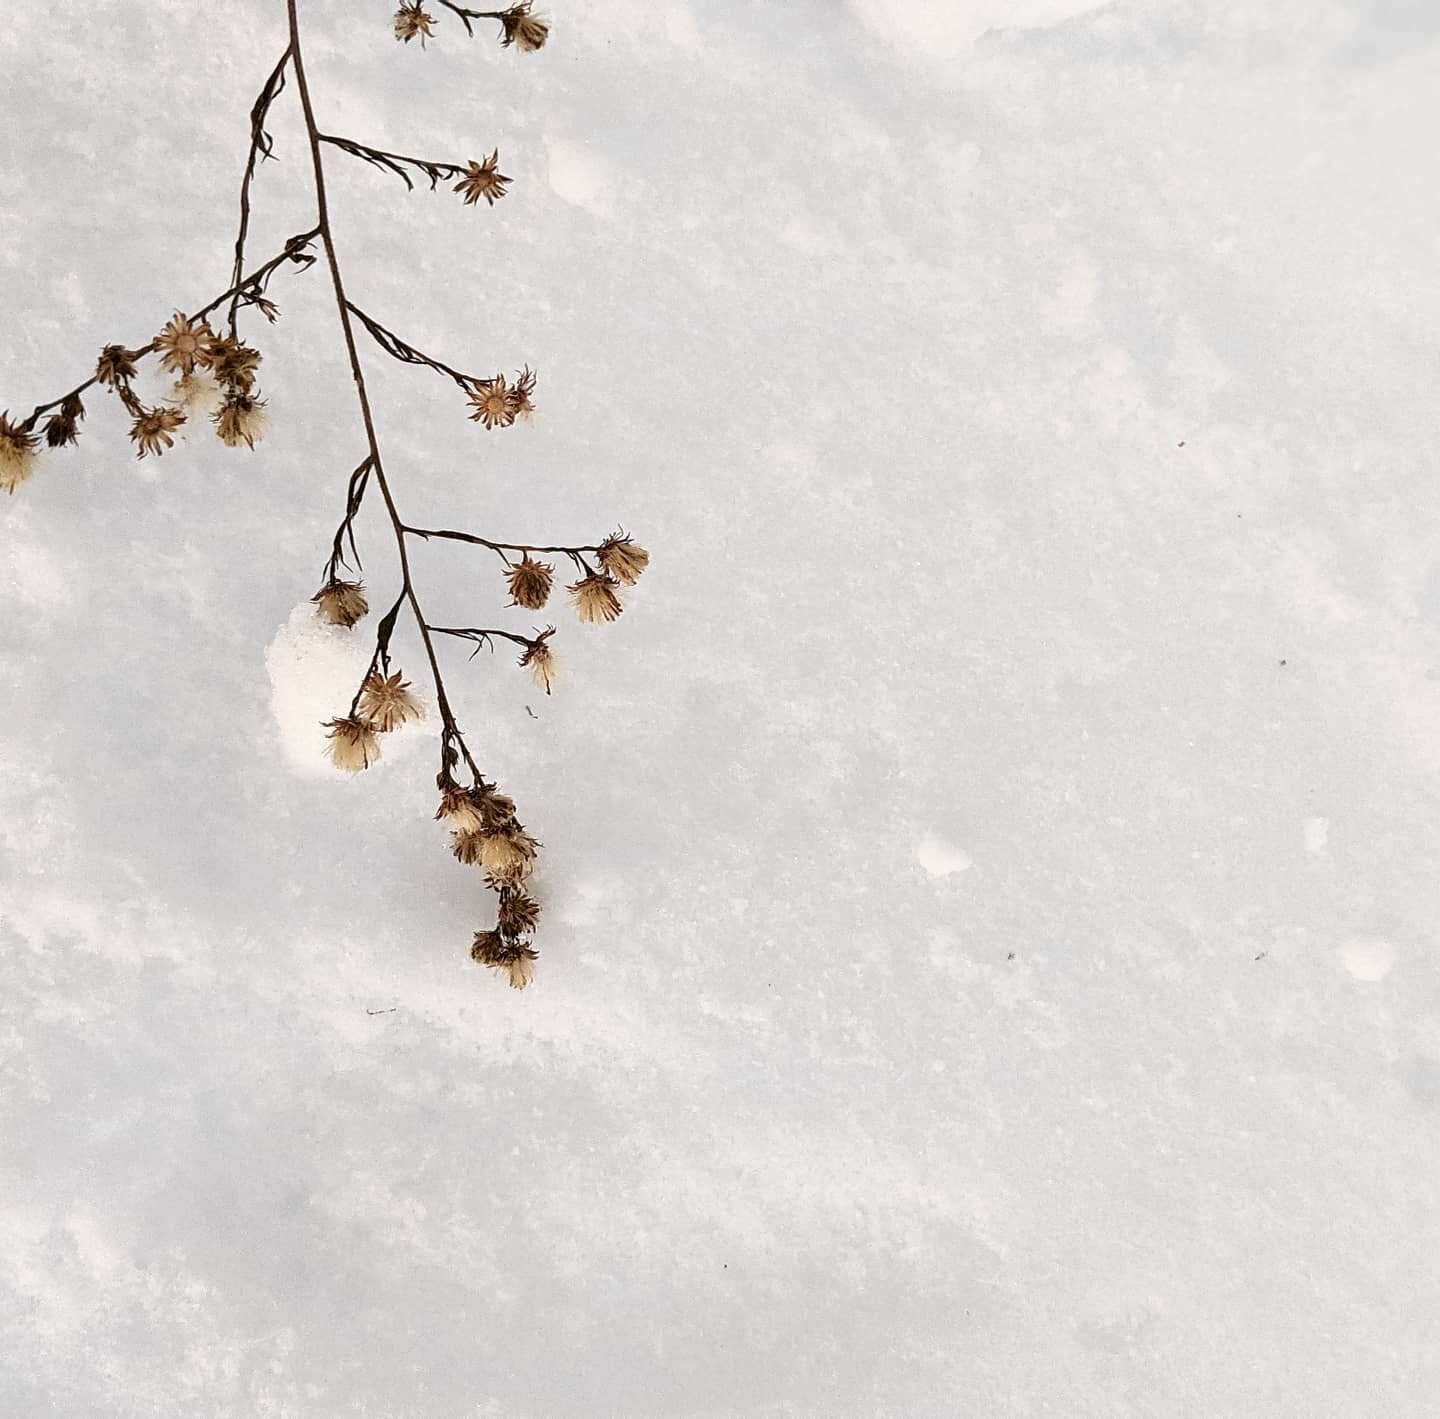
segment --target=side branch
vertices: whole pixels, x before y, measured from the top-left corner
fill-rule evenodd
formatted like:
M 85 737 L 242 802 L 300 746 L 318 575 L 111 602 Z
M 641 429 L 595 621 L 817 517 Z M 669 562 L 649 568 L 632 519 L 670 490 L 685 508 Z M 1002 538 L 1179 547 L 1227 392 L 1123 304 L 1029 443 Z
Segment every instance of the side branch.
M 240 213 L 232 278 L 237 293 L 231 297 L 228 321 L 232 338 L 236 337 L 237 311 L 245 284 L 242 280 L 244 253 L 250 218 L 250 188 L 257 162 L 273 157 L 273 140 L 264 125 L 269 109 L 285 86 L 284 72 L 292 54 L 288 45 L 262 88 L 250 114 L 251 140 L 240 191 Z
M 465 173 L 467 165 L 428 160 L 380 150 L 337 135 L 320 134 L 319 141 L 339 148 L 345 152 L 383 170 L 392 172 L 403 180 L 410 190 L 414 190 L 414 183 L 406 170 L 406 166 L 416 168 L 429 179 L 431 191 L 435 190 L 440 181 L 458 177 Z
M 484 378 L 465 374 L 414 347 L 347 300 L 346 307 L 361 323 L 372 338 L 389 355 L 401 362 L 429 367 L 455 381 L 460 387 L 468 392 L 476 385 L 487 383 Z
M 315 257 L 307 252 L 308 244 L 322 232 L 318 226 L 288 239 L 283 251 L 254 270 L 192 314 L 192 321 L 203 319 L 239 292 L 248 289 L 263 290 L 274 270 L 289 261 L 305 268 L 314 263 Z M 93 375 L 73 389 L 51 401 L 36 406 L 20 428 L 30 430 L 40 415 L 78 396 L 97 382 L 99 376 Z M 153 340 L 144 345 L 127 351 L 131 357 L 138 358 L 153 352 L 155 345 Z
M 602 544 L 569 546 L 507 543 L 484 538 L 473 534 L 453 530 L 423 529 L 406 525 L 403 530 L 406 534 L 424 539 L 437 538 L 459 541 L 485 547 L 497 551 L 508 564 L 508 559 L 504 554 L 508 552 L 561 554 L 576 558 L 585 553 L 598 553 Z

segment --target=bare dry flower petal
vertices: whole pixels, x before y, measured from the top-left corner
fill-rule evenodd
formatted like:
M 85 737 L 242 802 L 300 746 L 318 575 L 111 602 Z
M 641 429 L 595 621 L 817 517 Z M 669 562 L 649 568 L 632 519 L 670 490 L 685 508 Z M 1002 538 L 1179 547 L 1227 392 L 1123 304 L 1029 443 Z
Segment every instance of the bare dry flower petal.
M 606 573 L 627 585 L 633 585 L 649 565 L 650 554 L 620 530 L 605 540 L 598 549 L 597 557 Z
M 617 594 L 618 582 L 609 575 L 601 573 L 591 573 L 568 587 L 579 619 L 584 623 L 595 624 L 613 622 L 622 613 L 623 607 Z
M 499 16 L 503 31 L 502 46 L 509 47 L 512 43 L 523 52 L 534 52 L 543 47 L 549 35 L 549 24 L 543 17 L 531 13 L 532 0 L 522 0 Z
M 481 421 L 486 429 L 511 426 L 515 422 L 516 411 L 505 376 L 501 373 L 490 380 L 477 381 L 472 388 L 469 398 L 474 410 L 468 417 L 473 421 Z
M 560 664 L 549 644 L 549 639 L 555 632 L 555 627 L 550 627 L 524 650 L 518 662 L 521 668 L 530 669 L 532 682 L 549 696 L 553 684 L 559 676 Z
M 553 581 L 553 565 L 539 562 L 526 554 L 520 562 L 509 567 L 506 573 L 511 597 L 511 605 L 531 610 L 544 608 L 551 592 Z
M 368 613 L 369 607 L 364 592 L 363 584 L 335 579 L 328 582 L 311 600 L 317 606 L 320 617 L 328 623 L 349 628 L 353 626 Z
M 363 686 L 358 705 L 361 716 L 379 733 L 391 732 L 400 725 L 424 718 L 424 707 L 399 672 L 386 676 L 372 670 Z
M 211 364 L 215 333 L 204 319 L 192 321 L 177 311 L 170 321 L 154 339 L 153 346 L 165 371 L 182 375 L 192 375 L 197 365 L 205 367 Z
M 482 197 L 491 206 L 506 194 L 506 189 L 513 179 L 498 172 L 498 148 L 483 162 L 470 161 L 463 175 L 453 190 L 462 194 L 466 205 L 474 204 Z
M 270 424 L 265 400 L 242 393 L 231 393 L 213 417 L 218 437 L 226 446 L 237 447 L 242 444 L 253 449 L 254 443 L 263 436 Z
M 371 726 L 361 719 L 347 716 L 326 722 L 327 736 L 326 753 L 335 765 L 346 772 L 355 773 L 366 769 L 380 758 L 381 752 L 377 737 Z
M 134 363 L 135 353 L 118 344 L 112 344 L 104 347 L 97 361 L 96 378 L 99 383 L 114 388 L 129 382 L 136 375 L 136 367 Z
M 0 414 L 0 488 L 12 495 L 29 480 L 34 470 L 39 439 L 10 420 L 7 411 Z
M 174 445 L 174 433 L 187 422 L 185 414 L 174 408 L 160 406 L 147 410 L 143 408 L 131 424 L 130 437 L 137 446 L 137 458 L 143 458 L 151 454 L 158 456 Z
M 407 43 L 418 35 L 424 48 L 426 37 L 433 37 L 434 18 L 423 10 L 420 3 L 406 3 L 394 14 L 394 30 L 396 38 Z

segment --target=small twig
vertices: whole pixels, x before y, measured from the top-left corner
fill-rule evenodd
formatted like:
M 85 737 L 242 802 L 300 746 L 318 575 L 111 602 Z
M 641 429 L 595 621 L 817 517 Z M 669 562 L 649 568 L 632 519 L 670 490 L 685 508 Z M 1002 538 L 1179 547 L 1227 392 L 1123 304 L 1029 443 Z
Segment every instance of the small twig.
M 574 557 L 586 552 L 598 553 L 600 544 L 578 546 L 566 546 L 510 543 L 497 541 L 454 530 L 422 529 L 406 525 L 402 530 L 407 534 L 427 539 L 436 538 L 460 541 L 489 548 L 500 552 L 509 551 L 563 554 Z
M 411 345 L 351 302 L 347 302 L 347 308 L 364 326 L 367 332 L 385 352 L 400 362 L 429 367 L 447 376 L 468 392 L 475 386 L 484 382 L 484 378 L 465 374 Z
M 466 170 L 466 165 L 418 158 L 377 149 L 337 135 L 321 134 L 318 141 L 330 144 L 384 171 L 392 172 L 404 181 L 408 189 L 413 190 L 414 184 L 406 170 L 406 166 L 415 167 L 429 179 L 432 192 L 440 181 L 461 176 Z
M 231 297 L 228 320 L 232 338 L 237 336 L 237 311 L 241 296 L 244 253 L 250 218 L 250 189 L 257 161 L 273 157 L 273 140 L 264 127 L 269 108 L 284 88 L 284 71 L 292 51 L 287 47 L 262 88 L 251 111 L 251 141 L 240 190 L 240 214 L 232 279 L 237 293 Z

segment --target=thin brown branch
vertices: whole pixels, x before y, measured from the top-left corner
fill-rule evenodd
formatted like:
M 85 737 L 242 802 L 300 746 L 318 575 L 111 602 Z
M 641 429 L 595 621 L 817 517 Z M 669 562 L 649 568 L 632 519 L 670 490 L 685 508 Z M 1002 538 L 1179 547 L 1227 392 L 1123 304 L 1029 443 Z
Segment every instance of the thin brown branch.
M 321 230 L 318 226 L 288 239 L 283 251 L 256 269 L 193 313 L 191 318 L 197 320 L 204 318 L 241 290 L 248 288 L 263 289 L 270 275 L 281 265 L 289 261 L 307 268 L 315 259 L 304 252 L 309 242 L 319 235 Z M 97 376 L 93 375 L 73 389 L 50 401 L 36 406 L 21 427 L 28 430 L 33 427 L 40 415 L 70 399 L 78 396 L 97 382 Z M 140 358 L 154 351 L 154 340 L 130 350 L 131 357 Z
M 240 191 L 240 213 L 232 278 L 237 293 L 231 297 L 228 318 L 231 336 L 237 338 L 237 312 L 244 286 L 242 279 L 245 245 L 248 233 L 250 213 L 250 187 L 258 161 L 272 158 L 273 142 L 264 125 L 269 109 L 284 87 L 284 71 L 291 52 L 288 46 L 262 88 L 251 111 L 251 139 Z
M 501 553 L 508 552 L 562 554 L 575 557 L 587 552 L 594 553 L 599 551 L 600 544 L 568 546 L 508 543 L 484 538 L 477 535 L 453 530 L 426 529 L 406 526 L 402 529 L 406 534 L 424 539 L 437 538 L 459 541 L 486 547 Z
M 411 345 L 358 307 L 347 302 L 349 312 L 358 319 L 378 345 L 399 362 L 425 366 L 447 376 L 468 392 L 476 385 L 484 382 L 484 377 L 467 375 Z
M 330 144 L 384 171 L 389 171 L 400 177 L 409 189 L 414 190 L 414 184 L 405 169 L 407 165 L 423 172 L 429 180 L 432 192 L 440 181 L 458 177 L 466 171 L 466 165 L 430 160 L 398 154 L 374 148 L 337 135 L 321 134 L 318 141 Z

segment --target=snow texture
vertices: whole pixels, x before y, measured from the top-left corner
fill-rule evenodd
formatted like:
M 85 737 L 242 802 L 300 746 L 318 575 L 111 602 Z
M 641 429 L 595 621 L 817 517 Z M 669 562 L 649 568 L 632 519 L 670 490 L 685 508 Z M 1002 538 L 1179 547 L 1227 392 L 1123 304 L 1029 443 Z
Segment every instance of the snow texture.
M 356 780 L 318 762 L 319 721 L 348 705 L 358 654 L 308 608 L 362 446 L 323 268 L 276 278 L 281 324 L 257 329 L 274 427 L 254 454 L 198 435 L 160 461 L 132 459 L 114 403 L 92 398 L 85 434 L 0 512 L 0 1413 L 18 1419 L 564 1419 L 629 1417 L 1423 1419 L 1440 1396 L 1440 955 L 1440 497 L 1436 497 L 1440 7 L 1423 0 L 733 0 L 566 0 L 543 54 L 506 52 L 443 12 L 429 48 L 394 43 L 386 4 L 302 0 L 320 122 L 376 146 L 461 161 L 499 148 L 513 191 L 491 212 L 330 155 L 337 238 L 356 302 L 463 369 L 539 369 L 537 423 L 487 436 L 446 382 L 365 351 L 382 443 L 406 517 L 521 540 L 592 541 L 622 522 L 655 556 L 616 626 L 558 624 L 569 675 L 547 700 L 505 654 L 444 652 L 462 724 L 545 847 L 538 982 L 513 993 L 467 959 L 491 901 L 433 824 L 433 717 Z M 139 342 L 225 286 L 249 103 L 285 43 L 281 4 L 92 3 L 8 7 L 0 48 L 0 406 L 22 411 L 72 385 L 106 341 Z M 438 619 L 523 628 L 488 553 L 422 547 L 416 576 Z M 252 251 L 267 254 L 312 220 L 293 86 L 276 107 L 277 158 L 258 175 Z M 358 528 L 376 604 L 395 591 L 393 552 L 376 506 Z M 401 621 L 397 662 L 424 684 L 415 636 Z

